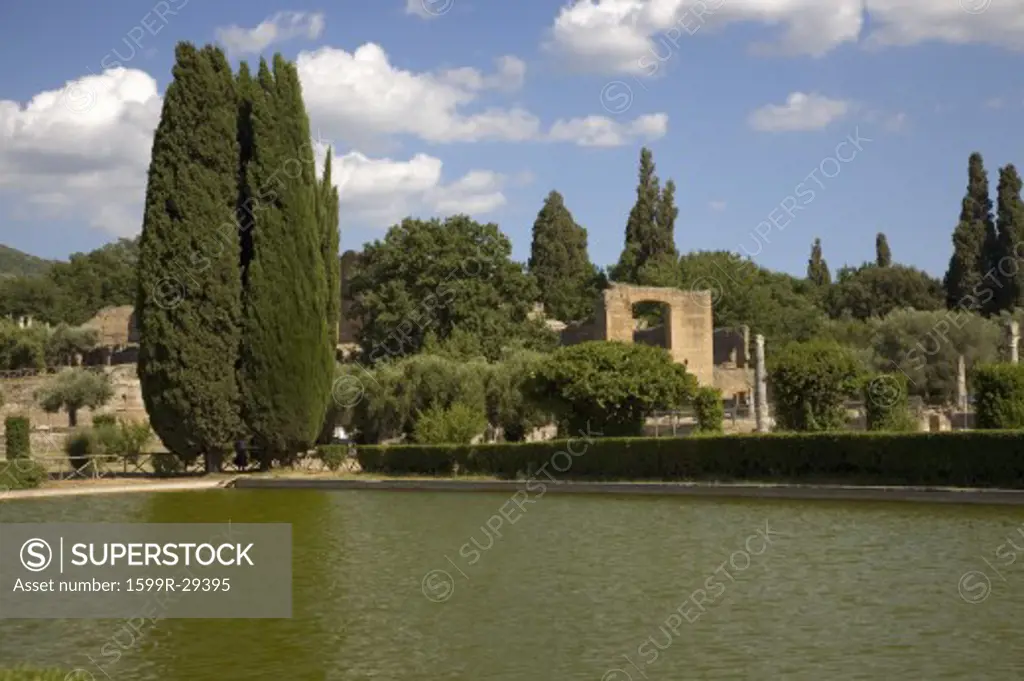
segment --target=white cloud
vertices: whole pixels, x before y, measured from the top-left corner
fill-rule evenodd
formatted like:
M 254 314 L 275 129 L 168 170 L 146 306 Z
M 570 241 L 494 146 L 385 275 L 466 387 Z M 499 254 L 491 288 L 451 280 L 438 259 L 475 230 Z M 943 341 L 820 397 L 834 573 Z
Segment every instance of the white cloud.
M 451 9 L 454 4 L 455 0 L 406 0 L 406 6 L 405 10 L 406 14 L 418 16 L 424 19 L 429 19 L 436 18 L 445 14 Z
M 667 130 L 667 114 L 653 114 L 641 116 L 628 124 L 620 123 L 603 116 L 592 116 L 558 121 L 553 124 L 548 137 L 553 141 L 568 141 L 583 146 L 620 146 L 636 139 L 650 141 L 663 137 Z
M 35 217 L 77 219 L 112 236 L 134 236 L 141 228 L 146 179 L 154 133 L 163 103 L 154 79 L 140 70 L 117 69 L 69 82 L 64 89 L 42 92 L 25 104 L 0 99 L 0 194 L 13 209 Z M 446 183 L 443 177 L 441 159 L 418 153 L 408 160 L 372 159 L 356 150 L 336 157 L 333 172 L 340 190 L 343 224 L 385 227 L 407 214 L 487 213 L 504 204 L 504 176 L 477 169 Z M 327 145 L 321 142 L 318 147 L 321 158 Z
M 154 129 L 159 119 L 162 102 L 154 79 L 142 71 L 119 68 L 69 82 L 64 89 L 41 92 L 23 106 L 17 102 L 0 100 L 0 192 L 8 193 L 41 217 L 83 217 L 89 225 L 114 235 L 125 236 L 137 233 L 141 224 L 143 198 Z
M 216 38 L 231 54 L 259 54 L 271 45 L 302 37 L 312 40 L 318 38 L 323 32 L 325 25 L 324 14 L 286 11 L 288 12 L 279 12 L 268 18 L 255 27 L 250 29 L 234 25 L 216 29 Z
M 752 112 L 748 118 L 749 125 L 756 130 L 766 132 L 820 130 L 846 115 L 852 109 L 849 101 L 831 99 L 815 93 L 807 94 L 794 91 L 787 99 L 784 105 L 766 105 Z
M 920 0 L 573 0 L 559 11 L 550 30 L 547 47 L 566 58 L 573 67 L 596 72 L 655 75 L 659 63 L 672 57 L 684 42 L 700 32 L 735 23 L 754 23 L 779 28 L 780 34 L 774 43 L 751 46 L 759 52 L 820 56 L 843 44 L 863 42 L 868 47 L 907 45 L 933 40 L 957 44 L 982 43 L 1024 50 L 1024 17 L 1019 0 L 962 0 L 958 1 Z M 982 13 L 966 13 L 964 5 L 981 6 L 988 1 L 992 3 Z
M 664 133 L 666 114 L 644 116 L 625 127 L 605 117 L 595 116 L 580 120 L 558 122 L 546 133 L 539 118 L 524 108 L 479 107 L 480 100 L 487 91 L 515 89 L 521 85 L 525 74 L 525 64 L 514 56 L 501 57 L 493 75 L 469 67 L 445 70 L 435 73 L 406 71 L 392 65 L 386 52 L 377 44 L 367 43 L 350 53 L 330 46 L 299 54 L 297 64 L 309 115 L 328 133 L 359 148 L 404 136 L 412 136 L 431 143 L 473 142 L 495 140 L 519 142 L 547 140 L 569 142 L 588 147 L 600 138 L 605 145 L 614 138 L 623 143 L 630 137 L 657 136 Z M 477 104 L 475 113 L 465 110 Z

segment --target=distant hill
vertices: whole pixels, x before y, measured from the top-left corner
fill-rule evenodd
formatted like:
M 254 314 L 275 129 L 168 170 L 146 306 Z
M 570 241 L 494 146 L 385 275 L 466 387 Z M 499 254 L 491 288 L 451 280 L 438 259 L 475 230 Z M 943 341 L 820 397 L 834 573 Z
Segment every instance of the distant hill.
M 46 260 L 0 244 L 0 277 L 43 274 L 55 261 Z

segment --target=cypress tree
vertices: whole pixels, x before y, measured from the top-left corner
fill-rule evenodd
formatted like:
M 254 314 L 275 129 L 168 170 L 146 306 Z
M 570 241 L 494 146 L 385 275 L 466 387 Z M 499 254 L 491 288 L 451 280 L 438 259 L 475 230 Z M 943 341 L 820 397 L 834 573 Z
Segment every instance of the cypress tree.
M 644 147 L 641 151 L 638 175 L 637 198 L 628 218 L 625 234 L 625 245 L 618 263 L 613 269 L 613 279 L 626 283 L 639 283 L 639 271 L 646 263 L 651 252 L 651 244 L 658 241 L 657 211 L 661 196 L 652 153 L 648 148 Z
M 236 137 L 237 98 L 230 66 L 221 50 L 209 46 L 198 51 L 190 42 L 178 44 L 172 82 L 168 85 L 152 148 L 138 261 L 137 321 L 140 334 L 138 369 L 144 403 L 153 429 L 170 451 L 188 460 L 205 454 L 209 470 L 217 467 L 239 431 L 239 396 L 235 376 L 239 339 L 240 274 L 238 234 L 235 219 L 239 149 Z
M 537 279 L 546 314 L 553 318 L 565 321 L 575 321 L 589 318 L 597 291 L 595 284 L 597 273 L 589 258 L 587 230 L 575 222 L 560 193 L 551 190 L 538 214 L 533 226 L 531 253 L 528 263 L 529 272 Z
M 995 292 L 996 311 L 1011 311 L 1015 308 L 1024 306 L 1024 258 L 1018 249 L 1024 240 L 1024 204 L 1021 199 L 1022 182 L 1019 173 L 1012 163 L 1000 170 L 997 192 L 998 252 L 1000 259 L 995 261 L 996 273 L 1000 285 Z
M 330 347 L 325 308 L 327 279 L 323 259 L 323 230 L 318 218 L 316 179 L 311 157 L 302 150 L 310 148 L 309 126 L 296 70 L 279 55 L 275 55 L 273 73 L 263 59 L 250 96 L 252 136 L 246 175 L 246 193 L 256 199 L 245 290 L 243 296 L 241 357 L 239 378 L 243 399 L 243 418 L 261 453 L 264 467 L 309 448 L 321 430 L 330 392 L 334 347 Z
M 947 307 L 951 309 L 963 305 L 971 306 L 987 272 L 987 267 L 996 256 L 992 251 L 996 243 L 988 181 L 981 154 L 976 152 L 970 155 L 969 160 L 967 191 L 963 200 L 959 222 L 952 235 L 954 250 L 943 282 L 946 295 Z M 986 255 L 986 242 L 990 244 Z
M 807 277 L 813 284 L 819 287 L 824 287 L 830 285 L 831 281 L 831 275 L 827 263 L 823 258 L 820 238 L 816 238 L 813 243 L 810 258 L 808 262 Z
M 668 257 L 674 261 L 678 259 L 678 253 L 675 243 L 675 224 L 679 211 L 675 203 L 675 191 L 676 187 L 674 180 L 669 179 L 660 195 L 655 219 L 656 227 L 653 237 L 650 241 L 648 259 Z
M 879 267 L 889 267 L 892 261 L 891 252 L 884 233 L 878 233 L 876 237 L 876 265 Z
M 318 197 L 317 204 L 320 211 L 321 234 L 322 242 L 321 247 L 326 279 L 326 306 L 325 315 L 330 346 L 332 350 L 337 347 L 339 331 L 341 286 L 340 277 L 339 195 L 332 178 L 332 149 L 328 148 L 325 159 L 323 175 L 318 185 Z

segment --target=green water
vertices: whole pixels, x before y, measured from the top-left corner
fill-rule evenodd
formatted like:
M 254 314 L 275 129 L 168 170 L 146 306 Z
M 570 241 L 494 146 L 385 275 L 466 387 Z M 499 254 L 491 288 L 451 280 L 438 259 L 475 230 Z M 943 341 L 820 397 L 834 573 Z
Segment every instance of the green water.
M 1024 511 L 1015 508 L 901 504 L 722 501 L 686 499 L 548 495 L 517 507 L 501 494 L 225 490 L 207 492 L 72 498 L 0 504 L 0 521 L 249 522 L 280 521 L 294 523 L 294 618 L 290 620 L 163 620 L 133 636 L 121 621 L 0 621 L 0 667 L 23 661 L 89 670 L 93 678 L 123 681 L 219 681 L 225 679 L 338 680 L 563 680 L 720 679 L 864 680 L 1017 679 L 1024 677 Z M 121 654 L 116 661 L 100 652 L 113 642 Z

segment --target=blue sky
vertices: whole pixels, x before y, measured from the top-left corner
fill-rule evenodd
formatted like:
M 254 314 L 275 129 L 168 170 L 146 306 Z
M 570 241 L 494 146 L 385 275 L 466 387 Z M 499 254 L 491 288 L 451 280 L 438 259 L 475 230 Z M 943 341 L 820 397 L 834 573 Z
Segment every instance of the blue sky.
M 999 166 L 1024 162 L 1023 7 L 1020 0 L 707 0 L 633 0 L 576 1 L 390 0 L 333 3 L 330 8 L 281 0 L 221 3 L 192 0 L 107 0 L 101 13 L 94 3 L 39 0 L 0 5 L 0 55 L 11 67 L 0 84 L 0 242 L 45 257 L 61 258 L 138 231 L 151 137 L 178 40 L 222 43 L 234 62 L 279 52 L 298 60 L 313 128 L 334 147 L 342 172 L 342 248 L 358 248 L 407 212 L 423 216 L 466 210 L 481 220 L 497 222 L 513 242 L 516 259 L 528 258 L 531 225 L 546 193 L 556 188 L 589 234 L 591 258 L 600 265 L 614 263 L 622 246 L 624 223 L 634 198 L 637 156 L 642 145 L 652 147 L 660 178 L 676 180 L 680 213 L 675 232 L 679 250 L 725 249 L 751 253 L 761 265 L 803 275 L 812 239 L 820 237 L 831 269 L 873 258 L 875 232 L 886 232 L 895 259 L 941 276 L 948 262 L 970 151 L 982 151 L 994 190 Z M 789 217 L 781 208 L 800 186 L 814 190 Z M 839 144 L 859 131 L 860 148 Z

